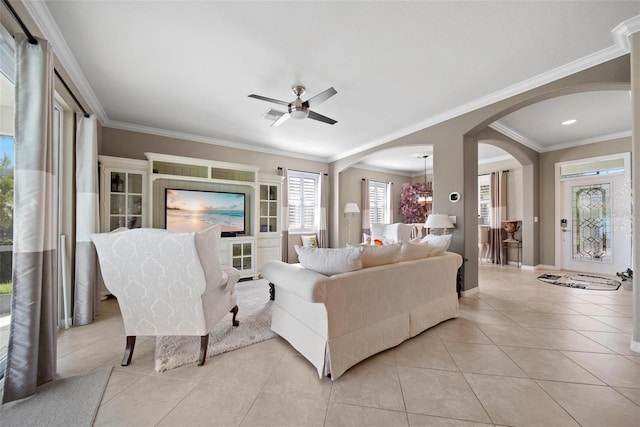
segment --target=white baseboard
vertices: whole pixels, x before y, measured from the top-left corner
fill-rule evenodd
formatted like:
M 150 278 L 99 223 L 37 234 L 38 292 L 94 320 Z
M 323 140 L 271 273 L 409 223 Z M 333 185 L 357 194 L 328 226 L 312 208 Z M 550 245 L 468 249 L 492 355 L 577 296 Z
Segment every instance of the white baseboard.
M 547 265 L 539 264 L 534 267 L 532 267 L 536 270 L 556 270 L 558 269 L 554 266 L 556 265 Z
M 477 286 L 469 290 L 464 290 L 461 292 L 462 296 L 462 297 L 466 297 L 474 295 L 478 293 L 479 293 L 479 287 Z
M 635 342 L 632 338 L 630 345 L 630 349 L 634 352 L 640 353 L 640 342 L 636 341 Z

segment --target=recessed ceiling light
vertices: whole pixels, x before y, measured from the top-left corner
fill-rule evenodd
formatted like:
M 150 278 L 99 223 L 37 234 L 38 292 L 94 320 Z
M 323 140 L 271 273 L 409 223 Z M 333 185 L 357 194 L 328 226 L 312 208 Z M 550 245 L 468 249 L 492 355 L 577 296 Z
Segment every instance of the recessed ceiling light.
M 568 119 L 570 120 L 563 121 L 561 124 L 566 126 L 567 125 L 571 125 L 576 123 L 578 121 L 575 119 Z

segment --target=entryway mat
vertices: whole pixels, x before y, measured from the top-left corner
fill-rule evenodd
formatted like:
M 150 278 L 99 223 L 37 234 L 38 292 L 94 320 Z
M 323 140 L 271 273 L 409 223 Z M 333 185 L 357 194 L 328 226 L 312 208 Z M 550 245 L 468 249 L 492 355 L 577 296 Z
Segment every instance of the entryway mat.
M 605 277 L 594 275 L 576 273 L 564 274 L 566 275 L 546 274 L 538 275 L 538 279 L 544 282 L 559 286 L 589 290 L 616 290 L 621 286 L 621 282 L 617 280 Z

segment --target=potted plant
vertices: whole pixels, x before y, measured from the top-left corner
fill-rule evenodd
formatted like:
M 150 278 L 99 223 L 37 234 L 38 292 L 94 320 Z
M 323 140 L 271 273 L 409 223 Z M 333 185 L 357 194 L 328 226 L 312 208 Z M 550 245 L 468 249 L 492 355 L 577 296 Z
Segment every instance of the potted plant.
M 633 286 L 633 271 L 631 268 L 627 268 L 627 270 L 621 272 L 617 272 L 616 275 L 617 276 L 621 279 L 624 289 L 632 290 Z

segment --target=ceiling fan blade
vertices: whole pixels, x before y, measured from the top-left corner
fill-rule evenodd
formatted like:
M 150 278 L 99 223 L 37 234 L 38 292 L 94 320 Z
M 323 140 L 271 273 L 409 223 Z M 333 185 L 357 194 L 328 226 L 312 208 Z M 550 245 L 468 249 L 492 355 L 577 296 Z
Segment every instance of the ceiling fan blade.
M 273 103 L 285 106 L 287 106 L 290 104 L 287 102 L 271 98 L 258 95 L 254 94 L 251 94 L 247 96 L 249 97 Z
M 332 87 L 328 89 L 303 102 L 303 106 L 310 108 L 315 107 L 328 99 L 332 96 L 338 92 Z
M 337 123 L 337 121 L 323 115 L 316 113 L 312 111 L 308 111 L 308 118 L 323 122 L 332 125 L 336 123 Z
M 278 126 L 290 118 L 290 114 L 288 113 L 284 113 L 282 116 L 271 124 L 271 127 L 276 127 Z

